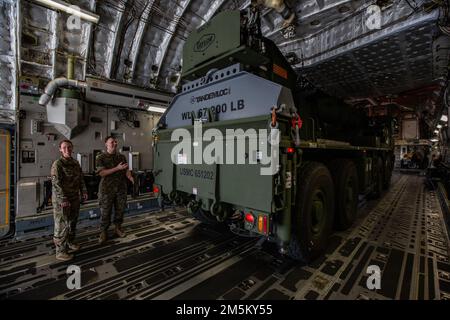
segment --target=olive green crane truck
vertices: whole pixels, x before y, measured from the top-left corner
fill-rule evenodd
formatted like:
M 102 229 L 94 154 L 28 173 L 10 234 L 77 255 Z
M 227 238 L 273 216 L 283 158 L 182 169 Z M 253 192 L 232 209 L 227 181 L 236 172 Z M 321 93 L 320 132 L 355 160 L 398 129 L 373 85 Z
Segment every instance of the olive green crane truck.
M 298 76 L 276 45 L 270 40 L 262 36 L 258 11 L 254 7 L 243 11 L 225 11 L 218 14 L 190 35 L 184 46 L 182 75 L 183 85 L 163 115 L 154 131 L 154 166 L 155 180 L 162 202 L 186 206 L 189 213 L 203 221 L 227 224 L 232 231 L 242 234 L 260 236 L 278 244 L 281 252 L 299 260 L 313 259 L 324 252 L 333 228 L 342 229 L 350 227 L 357 217 L 358 200 L 366 196 L 380 196 L 382 190 L 389 187 L 394 162 L 392 134 L 393 122 L 389 116 L 370 117 L 362 110 L 356 109 L 316 89 L 299 86 Z

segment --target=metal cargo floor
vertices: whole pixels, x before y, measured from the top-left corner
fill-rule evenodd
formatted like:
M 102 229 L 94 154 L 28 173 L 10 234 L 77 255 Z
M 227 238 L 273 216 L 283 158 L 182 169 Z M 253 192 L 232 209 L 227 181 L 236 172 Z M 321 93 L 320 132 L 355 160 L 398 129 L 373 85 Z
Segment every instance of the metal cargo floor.
M 423 176 L 395 175 L 390 191 L 377 201 L 369 201 L 360 209 L 358 221 L 352 229 L 334 234 L 325 256 L 307 266 L 299 264 L 278 255 L 271 244 L 264 244 L 261 249 L 256 248 L 257 239 L 238 237 L 228 232 L 207 227 L 188 217 L 182 209 L 131 217 L 126 220 L 125 229 L 128 235 L 125 239 L 112 238 L 103 248 L 97 244 L 98 231 L 90 227 L 79 230 L 78 238 L 83 247 L 71 263 L 58 262 L 54 258 L 54 249 L 50 237 L 44 237 L 19 241 L 0 241 L 0 299 L 368 299 L 450 299 L 450 277 L 449 240 L 442 213 L 436 193 L 425 188 Z M 378 265 L 382 270 L 381 289 L 372 292 L 366 288 L 367 265 Z M 79 265 L 82 271 L 81 289 L 70 291 L 66 285 L 66 269 L 70 264 Z

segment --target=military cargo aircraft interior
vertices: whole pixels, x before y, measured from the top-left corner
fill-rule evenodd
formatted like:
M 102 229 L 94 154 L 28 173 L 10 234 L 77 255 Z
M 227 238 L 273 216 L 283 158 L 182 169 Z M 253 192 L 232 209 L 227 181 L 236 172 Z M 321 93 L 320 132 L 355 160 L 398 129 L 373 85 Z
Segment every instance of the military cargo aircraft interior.
M 450 0 L 0 0 L 0 300 L 248 300 L 450 300 Z

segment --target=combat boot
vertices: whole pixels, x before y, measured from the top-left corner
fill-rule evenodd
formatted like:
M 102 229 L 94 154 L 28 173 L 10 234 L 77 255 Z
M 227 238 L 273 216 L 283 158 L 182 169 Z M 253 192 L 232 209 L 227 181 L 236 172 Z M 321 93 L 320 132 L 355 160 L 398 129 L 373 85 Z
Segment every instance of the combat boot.
M 68 261 L 72 259 L 73 259 L 73 255 L 66 252 L 61 252 L 56 254 L 56 259 L 62 261 Z
M 126 236 L 126 233 L 123 231 L 121 226 L 120 225 L 116 225 L 115 228 L 115 233 L 118 237 L 123 238 Z
M 99 244 L 101 245 L 105 243 L 106 243 L 107 239 L 107 233 L 106 231 L 102 231 L 100 234 L 99 240 Z
M 81 246 L 78 244 L 73 243 L 69 243 L 68 246 L 69 249 L 74 252 L 80 250 Z

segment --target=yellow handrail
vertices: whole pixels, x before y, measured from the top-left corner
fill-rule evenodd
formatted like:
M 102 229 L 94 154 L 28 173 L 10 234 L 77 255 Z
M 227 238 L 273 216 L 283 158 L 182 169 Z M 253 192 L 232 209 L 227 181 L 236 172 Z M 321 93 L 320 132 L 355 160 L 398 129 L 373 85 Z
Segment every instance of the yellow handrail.
M 0 138 L 4 137 L 6 141 L 5 164 L 5 182 L 6 190 L 1 192 L 0 193 L 1 195 L 5 195 L 5 222 L 4 224 L 0 224 L 0 227 L 4 227 L 9 225 L 10 212 L 9 212 L 10 190 L 10 180 L 9 182 L 10 176 L 10 134 L 7 132 L 2 131 L 0 134 Z

